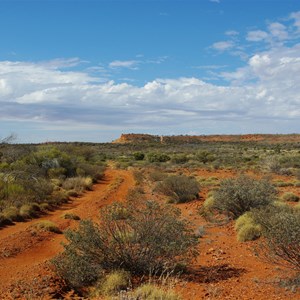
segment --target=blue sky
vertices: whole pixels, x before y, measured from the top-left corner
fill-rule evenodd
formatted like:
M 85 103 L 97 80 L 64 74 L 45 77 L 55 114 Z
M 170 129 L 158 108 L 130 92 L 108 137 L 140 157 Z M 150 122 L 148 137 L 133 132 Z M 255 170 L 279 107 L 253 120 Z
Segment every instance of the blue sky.
M 67 141 L 111 141 L 125 132 L 160 134 L 216 134 L 265 133 L 300 133 L 300 3 L 296 0 L 143 0 L 136 1 L 90 0 L 42 0 L 28 1 L 0 0 L 0 138 L 12 132 L 16 133 L 20 142 Z

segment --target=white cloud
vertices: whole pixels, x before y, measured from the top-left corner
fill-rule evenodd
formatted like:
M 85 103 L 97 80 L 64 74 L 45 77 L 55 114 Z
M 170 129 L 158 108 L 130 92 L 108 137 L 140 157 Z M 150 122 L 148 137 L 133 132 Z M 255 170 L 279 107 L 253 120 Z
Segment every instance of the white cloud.
M 211 2 L 216 3 L 220 3 L 220 0 L 208 0 Z
M 219 41 L 221 42 L 217 42 L 212 45 L 212 48 L 219 51 L 223 51 L 233 48 L 234 44 L 232 41 Z
M 239 35 L 239 32 L 234 30 L 229 30 L 225 32 L 225 35 L 231 36 L 235 36 Z
M 268 28 L 273 37 L 279 40 L 284 40 L 288 39 L 289 35 L 287 31 L 286 26 L 278 22 L 274 22 L 269 25 Z
M 211 84 L 195 78 L 159 79 L 148 82 L 143 86 L 137 86 L 127 83 L 118 84 L 111 81 L 103 83 L 83 72 L 62 71 L 54 69 L 47 64 L 18 62 L 0 62 L 0 120 L 11 120 L 40 122 L 52 122 L 56 124 L 66 123 L 71 125 L 75 123 L 104 128 L 135 129 L 152 128 L 158 130 L 162 128 L 183 128 L 187 130 L 201 126 L 214 124 L 222 131 L 231 121 L 241 125 L 251 121 L 257 124 L 263 119 L 275 122 L 282 120 L 293 120 L 299 124 L 300 110 L 300 79 L 298 75 L 300 71 L 300 44 L 290 48 L 282 48 L 255 54 L 248 61 L 247 66 L 230 73 L 222 73 L 223 77 L 231 81 L 235 85 L 229 86 L 223 86 Z M 237 124 L 230 127 L 235 129 Z
M 116 60 L 109 63 L 109 65 L 110 68 L 124 68 L 133 69 L 137 69 L 137 67 L 140 62 L 136 60 L 128 60 L 126 61 Z
M 298 12 L 294 12 L 290 14 L 290 19 L 293 19 L 294 21 L 294 27 L 295 25 L 298 29 L 299 31 L 300 29 L 300 11 L 296 11 Z
M 246 39 L 249 41 L 256 42 L 264 40 L 266 40 L 268 37 L 269 36 L 267 32 L 260 30 L 254 30 L 256 31 L 251 31 L 247 33 L 247 35 Z

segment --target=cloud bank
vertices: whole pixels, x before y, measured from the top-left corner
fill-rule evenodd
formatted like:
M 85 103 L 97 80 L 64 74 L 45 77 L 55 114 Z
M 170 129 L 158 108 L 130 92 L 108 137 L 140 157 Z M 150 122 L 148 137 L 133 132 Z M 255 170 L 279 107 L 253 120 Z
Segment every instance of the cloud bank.
M 249 31 L 245 37 L 245 41 L 251 43 L 268 43 L 264 50 L 256 51 L 246 60 L 244 66 L 231 72 L 225 72 L 220 68 L 215 68 L 219 78 L 228 82 L 228 84 L 213 84 L 205 81 L 200 78 L 188 77 L 165 79 L 158 78 L 139 86 L 128 83 L 118 83 L 97 77 L 91 68 L 76 72 L 73 67 L 83 63 L 79 58 L 59 59 L 43 62 L 0 61 L 0 117 L 2 121 L 21 122 L 31 122 L 37 126 L 44 124 L 52 124 L 50 128 L 77 130 L 92 130 L 104 129 L 130 132 L 137 131 L 147 131 L 176 134 L 181 133 L 224 133 L 269 132 L 274 133 L 299 131 L 300 119 L 300 44 L 296 42 L 300 31 L 300 12 L 290 14 L 290 26 L 276 22 L 268 24 L 267 28 Z M 137 68 L 139 62 L 135 60 L 122 61 L 118 60 L 109 63 L 108 68 Z M 212 45 L 217 52 L 232 51 L 238 41 L 223 41 Z M 295 41 L 287 46 L 284 41 Z

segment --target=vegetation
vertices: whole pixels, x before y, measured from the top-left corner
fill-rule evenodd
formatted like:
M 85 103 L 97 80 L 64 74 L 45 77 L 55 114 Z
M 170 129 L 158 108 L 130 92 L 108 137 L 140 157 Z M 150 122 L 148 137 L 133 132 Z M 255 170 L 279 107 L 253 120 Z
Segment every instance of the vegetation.
M 72 287 L 76 288 L 88 285 L 102 278 L 104 273 L 121 268 L 133 274 L 157 274 L 166 270 L 173 270 L 181 266 L 188 264 L 197 252 L 195 248 L 198 242 L 190 227 L 186 221 L 180 219 L 180 214 L 178 210 L 168 205 L 160 205 L 152 201 L 147 201 L 139 204 L 130 202 L 124 205 L 116 203 L 102 209 L 99 223 L 94 223 L 89 220 L 81 221 L 78 230 L 68 230 L 64 233 L 69 243 L 64 245 L 65 251 L 53 261 L 58 272 Z
M 300 211 L 289 207 L 268 206 L 264 209 L 254 211 L 253 215 L 255 222 L 261 226 L 264 239 L 261 243 L 260 253 L 266 258 L 276 264 L 282 263 L 286 266 L 296 270 L 300 277 Z
M 62 233 L 58 226 L 54 223 L 50 221 L 46 220 L 42 220 L 44 221 L 40 221 L 34 224 L 32 227 L 34 229 L 45 231 L 47 231 L 57 233 Z
M 240 177 L 230 179 L 226 179 L 221 182 L 219 189 L 215 191 L 214 196 L 214 207 L 218 212 L 223 213 L 235 219 L 251 209 L 266 206 L 270 204 L 275 201 L 276 190 L 269 181 L 265 180 L 257 180 L 245 175 L 238 176 Z
M 160 299 L 169 300 L 180 300 L 181 298 L 171 290 L 166 290 L 162 288 L 152 284 L 144 284 L 135 290 L 133 294 L 134 294 L 135 298 L 133 299 L 153 300 L 162 300 Z
M 156 187 L 156 191 L 161 193 L 169 197 L 171 202 L 176 203 L 181 203 L 193 200 L 197 198 L 200 190 L 200 187 L 198 183 L 195 178 L 182 175 L 174 175 L 167 177 L 162 181 L 158 183 Z
M 261 229 L 260 225 L 256 224 L 251 212 L 246 212 L 246 213 L 242 215 L 236 220 L 235 224 L 235 228 L 237 232 L 237 240 L 241 242 L 244 242 L 254 240 L 260 237 L 261 233 Z
M 281 198 L 283 201 L 294 202 L 298 202 L 299 200 L 299 196 L 298 196 L 291 192 L 287 192 L 283 194 Z

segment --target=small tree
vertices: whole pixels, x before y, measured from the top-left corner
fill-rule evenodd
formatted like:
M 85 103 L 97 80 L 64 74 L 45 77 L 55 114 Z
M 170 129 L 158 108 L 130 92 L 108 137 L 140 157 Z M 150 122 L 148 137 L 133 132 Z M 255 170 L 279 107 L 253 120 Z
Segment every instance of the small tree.
M 59 274 L 65 279 L 70 286 L 77 288 L 90 284 L 100 278 L 103 272 L 114 270 L 121 268 L 134 274 L 148 274 L 152 272 L 157 273 L 167 270 L 173 270 L 179 264 L 186 264 L 196 254 L 195 247 L 198 242 L 188 223 L 180 218 L 180 211 L 168 205 L 160 205 L 153 201 L 147 201 L 137 206 L 133 201 L 124 205 L 116 203 L 101 210 L 100 220 L 97 224 L 89 220 L 81 221 L 78 230 L 67 230 L 65 235 L 69 243 L 64 245 L 65 251 L 53 261 Z
M 221 182 L 219 189 L 215 191 L 214 196 L 214 207 L 218 212 L 223 213 L 235 219 L 251 209 L 266 206 L 273 202 L 275 200 L 276 190 L 267 180 L 257 180 L 245 175 L 241 175 L 235 179 L 226 179 Z

